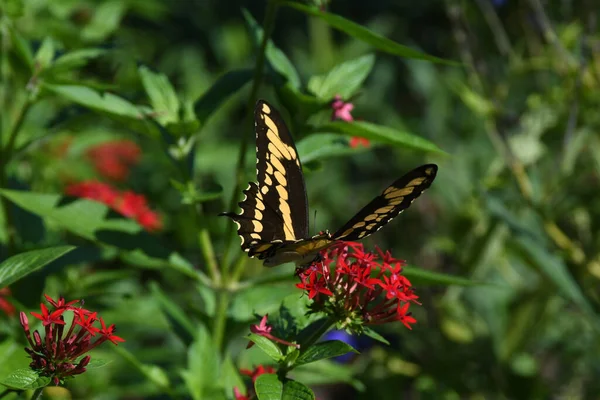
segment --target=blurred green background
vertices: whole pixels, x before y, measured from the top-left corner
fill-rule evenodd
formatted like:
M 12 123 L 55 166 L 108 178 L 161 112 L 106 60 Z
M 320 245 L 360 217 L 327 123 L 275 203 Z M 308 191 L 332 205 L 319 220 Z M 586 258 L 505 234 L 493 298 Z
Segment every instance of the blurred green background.
M 428 139 L 448 154 L 418 151 L 376 143 L 337 155 L 304 161 L 312 234 L 325 229 L 335 230 L 391 182 L 418 165 L 432 161 L 439 165 L 438 177 L 430 189 L 403 214 L 364 243 L 368 247 L 379 246 L 408 261 L 407 275 L 415 285 L 422 307 L 413 307 L 418 323 L 411 332 L 398 323 L 378 330 L 392 341 L 391 347 L 375 344 L 339 373 L 345 377 L 321 385 L 319 369 L 306 371 L 299 378 L 316 390 L 319 399 L 480 398 L 537 399 L 600 399 L 599 281 L 600 173 L 600 43 L 597 4 L 591 0 L 551 2 L 532 0 L 420 1 L 332 1 L 327 9 L 390 39 L 432 55 L 463 64 L 458 66 L 403 58 L 377 51 L 367 44 L 332 29 L 326 22 L 285 7 L 278 13 L 271 39 L 293 63 L 303 84 L 342 63 L 371 53 L 374 66 L 353 98 L 354 118 L 384 125 Z M 257 47 L 242 10 L 263 22 L 266 1 L 116 0 L 2 0 L 2 124 L 8 126 L 31 93 L 23 89 L 32 82 L 19 44 L 37 51 L 45 45 L 53 47 L 55 57 L 81 48 L 98 51 L 65 75 L 56 70 L 42 78 L 55 83 L 83 85 L 116 94 L 136 104 L 149 104 L 139 73 L 140 65 L 166 75 L 180 98 L 182 126 L 194 134 L 196 186 L 209 192 L 221 185 L 223 197 L 203 203 L 204 226 L 210 231 L 218 261 L 224 256 L 229 222 L 215 216 L 229 208 L 242 136 L 249 140 L 244 181 L 254 180 L 253 126 L 248 114 L 249 84 L 234 93 L 199 124 L 194 123 L 194 104 L 225 72 L 253 67 Z M 191 319 L 210 313 L 211 297 L 181 275 L 73 237 L 21 210 L 18 246 L 21 251 L 69 241 L 83 247 L 74 256 L 11 287 L 17 300 L 30 307 L 37 304 L 42 288 L 106 308 L 105 318 L 117 324 L 128 348 L 144 362 L 160 365 L 169 375 L 178 375 L 190 356 L 161 307 L 159 292 L 187 307 Z M 166 220 L 162 240 L 202 270 L 204 264 L 196 248 L 196 228 L 169 180 L 178 172 L 164 157 L 165 144 L 143 126 L 91 111 L 49 91 L 28 110 L 17 145 L 23 151 L 8 165 L 12 187 L 47 193 L 61 193 L 64 172 L 86 180 L 95 174 L 80 162 L 83 149 L 108 138 L 127 138 L 140 144 L 144 155 L 124 186 L 144 194 Z M 163 398 L 155 386 L 147 383 L 120 358 L 107 367 L 79 377 L 73 384 L 74 398 Z M 240 338 L 254 314 L 274 311 L 289 292 L 289 285 L 272 289 L 270 298 L 250 293 L 232 306 L 228 335 L 232 337 L 231 352 L 249 364 Z M 258 95 L 281 108 L 297 142 L 309 134 L 293 110 L 286 110 L 275 84 L 267 79 Z M 244 274 L 250 278 L 272 273 L 255 261 L 249 261 Z M 424 270 L 465 278 L 444 283 L 427 277 Z M 73 142 L 64 158 L 51 152 L 67 138 Z M 331 114 L 324 110 L 310 118 L 326 123 Z M 86 269 L 102 270 L 104 274 L 84 279 Z M 2 322 L 5 336 L 15 326 Z

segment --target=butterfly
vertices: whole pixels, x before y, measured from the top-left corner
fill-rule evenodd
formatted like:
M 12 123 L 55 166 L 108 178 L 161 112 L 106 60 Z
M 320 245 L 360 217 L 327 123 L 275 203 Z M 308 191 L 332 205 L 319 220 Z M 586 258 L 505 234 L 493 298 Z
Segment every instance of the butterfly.
M 237 225 L 242 248 L 249 256 L 264 260 L 263 264 L 268 267 L 276 266 L 284 263 L 295 262 L 298 267 L 305 268 L 317 259 L 320 251 L 339 241 L 355 241 L 366 237 L 377 231 L 404 210 L 432 184 L 437 172 L 437 165 L 431 164 L 423 165 L 409 172 L 394 182 L 333 234 L 326 231 L 310 237 L 308 231 L 308 207 L 307 194 L 301 165 L 296 148 L 289 131 L 277 110 L 263 100 L 258 100 L 255 109 L 256 156 L 257 182 L 251 182 L 243 192 L 245 196 L 239 204 L 242 210 L 239 214 L 228 212 L 219 214 L 231 218 Z

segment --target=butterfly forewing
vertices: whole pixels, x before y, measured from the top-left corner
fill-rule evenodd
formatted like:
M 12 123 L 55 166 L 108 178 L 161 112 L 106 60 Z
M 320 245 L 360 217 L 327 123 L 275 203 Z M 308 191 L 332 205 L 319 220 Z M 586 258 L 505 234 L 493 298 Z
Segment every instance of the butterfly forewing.
M 239 204 L 242 209 L 241 214 L 223 213 L 238 222 L 238 233 L 242 240 L 242 249 L 249 252 L 250 256 L 258 255 L 263 259 L 273 246 L 272 242 L 286 242 L 299 240 L 308 237 L 308 215 L 306 190 L 300 162 L 296 148 L 289 131 L 279 113 L 265 101 L 258 101 L 255 110 L 255 122 L 257 167 L 257 183 L 251 183 L 244 192 L 245 198 Z
M 394 182 L 380 195 L 374 199 L 362 209 L 349 221 L 336 232 L 332 235 L 332 239 L 337 240 L 352 241 L 362 239 L 377 231 L 404 210 L 432 184 L 437 172 L 437 166 L 434 164 L 428 164 L 419 167 L 409 172 Z
M 257 157 L 257 180 L 260 192 L 266 204 L 276 211 L 280 218 L 275 238 L 283 240 L 296 240 L 308 237 L 308 209 L 306 189 L 301 165 L 295 145 L 290 133 L 279 113 L 267 103 L 261 100 L 257 102 L 255 111 L 256 149 Z

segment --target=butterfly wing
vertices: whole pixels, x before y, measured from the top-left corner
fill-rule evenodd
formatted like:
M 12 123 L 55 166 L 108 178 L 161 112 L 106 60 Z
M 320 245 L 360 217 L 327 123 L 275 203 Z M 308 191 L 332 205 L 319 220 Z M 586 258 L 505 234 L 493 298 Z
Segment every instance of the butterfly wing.
M 242 247 L 251 256 L 265 252 L 272 247 L 272 242 L 296 241 L 308 237 L 308 211 L 306 190 L 301 165 L 296 148 L 289 131 L 279 113 L 265 101 L 259 100 L 255 108 L 255 122 L 257 167 L 257 183 L 251 183 L 244 192 L 246 198 L 238 204 L 242 209 L 241 214 L 227 213 L 221 214 L 231 217 L 238 225 L 238 233 L 242 240 Z
M 433 164 L 426 164 L 415 169 L 409 172 L 394 182 L 377 197 L 370 202 L 342 227 L 332 235 L 332 239 L 337 240 L 352 241 L 362 239 L 377 231 L 404 210 L 432 184 L 437 172 L 437 165 Z

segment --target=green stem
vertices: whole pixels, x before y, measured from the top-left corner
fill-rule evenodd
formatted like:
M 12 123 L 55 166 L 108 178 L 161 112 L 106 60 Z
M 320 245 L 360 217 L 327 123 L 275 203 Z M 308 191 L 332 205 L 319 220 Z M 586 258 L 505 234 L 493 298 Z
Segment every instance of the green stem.
M 199 227 L 198 237 L 198 241 L 201 252 L 208 269 L 209 274 L 214 283 L 219 284 L 222 282 L 222 278 L 216 258 L 209 231 L 203 220 L 204 213 L 200 204 L 195 212 L 198 229 Z
M 45 387 L 40 387 L 42 388 L 37 388 L 32 395 L 31 400 L 37 400 L 41 399 L 42 393 Z
M 225 331 L 227 319 L 227 311 L 229 304 L 231 294 L 224 290 L 219 290 L 218 294 L 217 303 L 217 308 L 213 328 L 213 342 L 216 348 L 221 352 L 223 347 Z
M 6 188 L 8 180 L 7 171 L 8 164 L 13 156 L 12 152 L 13 152 L 17 137 L 27 114 L 32 104 L 31 100 L 28 98 L 23 106 L 10 130 L 7 144 L 4 147 L 0 142 L 0 189 Z M 0 196 L 0 200 L 5 219 L 5 229 L 7 236 L 7 256 L 10 256 L 13 252 L 15 248 L 15 230 L 10 208 L 10 204 L 4 196 Z
M 262 82 L 263 73 L 266 57 L 266 50 L 268 42 L 274 28 L 278 7 L 278 0 L 269 0 L 267 6 L 265 17 L 263 23 L 263 35 L 261 44 L 257 55 L 252 86 L 248 101 L 247 110 L 253 110 L 255 101 Z M 236 170 L 236 180 L 229 206 L 229 210 L 235 210 L 238 197 L 245 179 L 244 169 L 247 151 L 249 143 L 249 138 L 255 135 L 242 135 Z M 229 221 L 225 237 L 226 242 L 224 248 L 224 260 L 227 256 L 232 246 L 233 239 L 235 238 L 234 231 L 235 225 Z M 251 120 L 253 116 L 253 112 L 249 112 L 244 126 L 251 126 Z M 223 269 L 230 270 L 230 265 L 225 265 Z
M 247 253 L 243 252 L 239 254 L 234 263 L 233 269 L 233 273 L 232 273 L 230 278 L 230 282 L 238 282 L 242 274 L 247 261 L 248 261 Z

